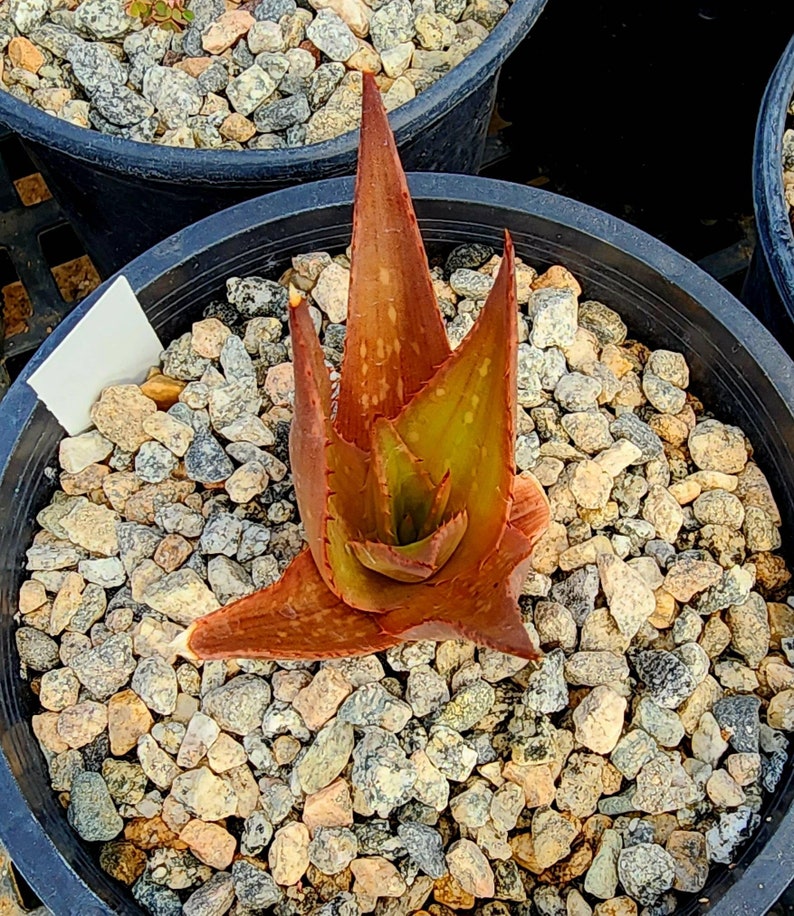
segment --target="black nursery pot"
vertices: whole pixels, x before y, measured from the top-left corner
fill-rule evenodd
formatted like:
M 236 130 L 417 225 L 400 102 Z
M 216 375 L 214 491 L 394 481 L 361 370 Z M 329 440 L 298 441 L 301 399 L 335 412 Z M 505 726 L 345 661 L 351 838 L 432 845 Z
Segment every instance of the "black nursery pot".
M 663 244 L 611 216 L 546 192 L 489 180 L 448 175 L 415 174 L 408 177 L 423 235 L 430 250 L 467 242 L 485 242 L 500 248 L 504 226 L 511 230 L 518 254 L 539 268 L 562 262 L 579 278 L 587 296 L 602 300 L 620 312 L 635 336 L 651 346 L 683 351 L 691 368 L 692 390 L 727 421 L 738 424 L 754 443 L 758 463 L 768 476 L 786 522 L 783 544 L 794 545 L 794 364 L 757 320 L 711 277 Z M 13 616 L 37 513 L 48 501 L 53 486 L 46 472 L 56 466 L 58 442 L 64 433 L 25 382 L 96 300 L 101 288 L 66 318 L 31 361 L 0 406 L 0 655 L 3 660 L 0 682 L 0 836 L 23 874 L 56 916 L 98 916 L 109 913 L 141 914 L 128 892 L 101 871 L 89 847 L 73 833 L 50 785 L 46 767 L 29 723 L 34 701 L 28 686 L 19 679 Z M 246 202 L 178 233 L 128 265 L 126 275 L 163 342 L 185 331 L 210 301 L 222 295 L 227 276 L 254 274 L 277 277 L 295 252 L 344 249 L 351 235 L 352 181 L 346 178 L 315 183 Z M 678 914 L 710 913 L 719 916 L 763 913 L 775 901 L 794 873 L 794 777 L 789 767 L 773 797 L 766 799 L 761 827 L 739 856 L 735 869 L 718 868 L 702 894 L 710 904 L 684 901 Z
M 223 208 L 274 190 L 314 180 L 355 172 L 358 130 L 316 145 L 280 150 L 192 150 L 130 141 L 83 128 L 52 116 L 0 90 L 0 122 L 18 133 L 104 278 L 169 235 Z M 529 32 L 547 0 L 516 0 L 485 41 L 455 68 L 389 117 L 406 170 L 475 174 L 479 170 L 501 65 Z
M 742 294 L 743 301 L 766 325 L 790 353 L 794 356 L 794 235 L 784 194 L 782 171 L 782 139 L 785 128 L 788 108 L 794 93 L 794 38 L 791 39 L 778 62 L 765 91 L 756 127 L 753 168 L 753 197 L 758 239 Z

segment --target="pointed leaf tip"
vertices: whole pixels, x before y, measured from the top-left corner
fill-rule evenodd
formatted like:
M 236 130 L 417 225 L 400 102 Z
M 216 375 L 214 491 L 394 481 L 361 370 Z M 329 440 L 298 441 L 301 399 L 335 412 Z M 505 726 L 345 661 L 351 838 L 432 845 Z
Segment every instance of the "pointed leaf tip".
M 441 314 L 437 304 L 423 243 L 394 139 L 377 85 L 371 75 L 363 76 L 362 121 L 355 192 L 348 321 L 335 426 L 342 437 L 363 449 L 368 449 L 371 426 L 377 416 L 393 418 L 410 398 L 421 389 L 450 352 Z

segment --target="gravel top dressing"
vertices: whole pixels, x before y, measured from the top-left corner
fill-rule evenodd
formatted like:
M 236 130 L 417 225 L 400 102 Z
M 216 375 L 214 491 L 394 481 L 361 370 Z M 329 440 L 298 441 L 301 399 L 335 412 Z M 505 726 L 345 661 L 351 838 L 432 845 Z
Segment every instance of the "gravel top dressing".
M 278 149 L 322 142 L 359 127 L 361 106 L 361 70 L 375 72 L 387 111 L 396 108 L 436 81 L 480 45 L 510 6 L 502 0 L 312 0 L 312 5 L 294 0 L 188 0 L 186 8 L 194 17 L 183 31 L 171 31 L 126 15 L 123 0 L 4 0 L 0 5 L 0 87 L 23 101 L 75 124 L 129 139 L 181 147 L 215 149 Z
M 628 340 L 626 325 L 608 304 L 588 300 L 566 268 L 518 265 L 519 334 L 516 466 L 534 472 L 552 501 L 552 523 L 536 548 L 521 600 L 527 628 L 546 656 L 535 664 L 461 641 L 405 643 L 382 654 L 322 663 L 253 661 L 192 663 L 174 655 L 170 643 L 196 618 L 274 581 L 303 545 L 286 451 L 294 386 L 286 326 L 288 281 L 310 294 L 327 361 L 340 367 L 350 273 L 346 255 L 297 254 L 282 281 L 230 277 L 226 297 L 169 346 L 146 381 L 106 389 L 93 408 L 94 430 L 60 443 L 60 487 L 41 514 L 19 597 L 18 649 L 40 708 L 32 722 L 77 841 L 92 843 L 101 863 L 154 916 L 429 914 L 620 916 L 673 914 L 685 895 L 700 894 L 713 863 L 728 863 L 757 826 L 764 794 L 774 791 L 787 760 L 787 732 L 794 728 L 794 613 L 774 497 L 741 429 L 724 424 L 692 393 L 684 357 Z M 453 347 L 470 331 L 499 262 L 489 247 L 468 244 L 454 250 L 432 276 Z M 87 0 L 56 25 L 43 0 L 12 4 L 19 30 L 73 37 L 47 67 L 97 48 L 127 80 L 127 68 L 107 46 L 75 39 L 64 22 L 89 30 L 87 11 L 108 9 L 107 0 Z M 141 49 L 128 77 L 198 80 L 184 71 L 164 68 Z M 300 13 L 266 0 L 253 9 L 256 23 L 298 22 Z M 218 71 L 260 67 L 234 50 Z M 123 44 L 151 49 L 155 32 L 130 32 Z M 217 15 L 213 2 L 193 3 L 198 22 Z M 289 61 L 311 51 L 259 51 Z M 188 29 L 182 46 L 202 37 Z M 197 131 L 176 121 L 168 130 Z

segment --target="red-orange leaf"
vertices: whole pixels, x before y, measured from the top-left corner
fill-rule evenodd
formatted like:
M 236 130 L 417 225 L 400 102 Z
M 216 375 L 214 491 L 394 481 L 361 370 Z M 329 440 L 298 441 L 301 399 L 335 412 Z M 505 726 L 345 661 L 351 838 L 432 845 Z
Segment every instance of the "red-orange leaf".
M 402 546 L 385 544 L 377 541 L 352 541 L 349 545 L 356 558 L 367 568 L 400 582 L 413 583 L 424 581 L 441 569 L 457 547 L 465 532 L 467 525 L 466 513 L 462 512 L 452 517 L 424 539 Z
M 513 486 L 513 500 L 510 513 L 510 523 L 525 535 L 533 547 L 548 527 L 550 519 L 550 507 L 549 502 L 538 480 L 530 472 L 525 472 L 514 477 Z
M 290 300 L 289 321 L 292 344 L 295 381 L 295 409 L 290 431 L 289 449 L 291 466 L 294 478 L 300 481 L 296 494 L 307 540 L 318 564 L 323 564 L 323 545 L 328 493 L 328 450 L 332 401 L 330 377 L 324 363 L 324 356 L 310 316 L 305 298 L 297 296 Z
M 369 449 L 371 425 L 377 416 L 394 417 L 415 392 L 421 388 L 450 351 L 434 292 L 426 257 L 402 167 L 374 77 L 363 74 L 363 105 L 361 135 L 355 194 L 347 329 L 342 368 L 336 427 L 342 437 L 364 449 Z
M 383 629 L 403 639 L 436 639 L 465 638 L 506 653 L 533 660 L 539 656 L 523 624 L 516 599 L 528 569 L 532 543 L 516 527 L 508 525 L 498 548 L 469 576 L 440 582 L 435 588 L 431 583 L 417 591 L 416 602 L 402 610 L 396 610 L 377 618 Z
M 325 584 L 308 549 L 303 550 L 274 585 L 241 599 L 196 621 L 187 632 L 187 649 L 198 657 L 205 659 L 240 658 L 285 659 L 319 659 L 359 655 L 383 650 L 399 642 L 400 638 L 384 632 L 375 616 L 354 611 L 336 598 Z

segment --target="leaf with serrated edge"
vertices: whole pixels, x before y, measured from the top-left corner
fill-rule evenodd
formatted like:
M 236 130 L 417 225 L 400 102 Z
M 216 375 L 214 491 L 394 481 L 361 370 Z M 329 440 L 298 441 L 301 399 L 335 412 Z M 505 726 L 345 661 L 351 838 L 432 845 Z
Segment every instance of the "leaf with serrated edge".
M 461 512 L 442 524 L 430 535 L 423 539 L 404 546 L 390 545 L 375 541 L 351 541 L 349 546 L 358 560 L 368 568 L 401 582 L 412 583 L 426 580 L 444 565 L 457 547 L 465 532 L 467 524 L 466 512 Z
M 408 514 L 412 517 L 417 532 L 423 527 L 434 504 L 437 487 L 397 433 L 392 423 L 384 418 L 379 418 L 373 425 L 370 456 L 370 485 L 376 529 L 380 540 L 387 544 L 399 544 L 398 529 L 403 518 Z
M 293 659 L 320 659 L 361 655 L 383 650 L 400 642 L 400 638 L 384 632 L 378 623 L 379 617 L 355 611 L 338 600 L 325 584 L 308 549 L 304 549 L 292 562 L 278 581 L 269 587 L 242 598 L 223 608 L 197 620 L 188 630 L 187 648 L 196 656 L 207 660 L 229 658 Z
M 363 449 L 369 449 L 371 425 L 378 416 L 394 417 L 448 355 L 450 350 L 431 280 L 427 259 L 396 146 L 374 77 L 363 73 L 363 111 L 355 194 L 347 326 L 336 425 L 339 435 Z
M 301 483 L 296 488 L 297 500 L 308 543 L 319 566 L 324 563 L 324 532 L 328 493 L 328 463 L 329 429 L 332 403 L 330 377 L 324 362 L 324 355 L 310 317 L 306 298 L 294 293 L 290 297 L 289 324 L 292 343 L 295 384 L 294 414 L 290 430 L 289 453 L 293 477 Z

